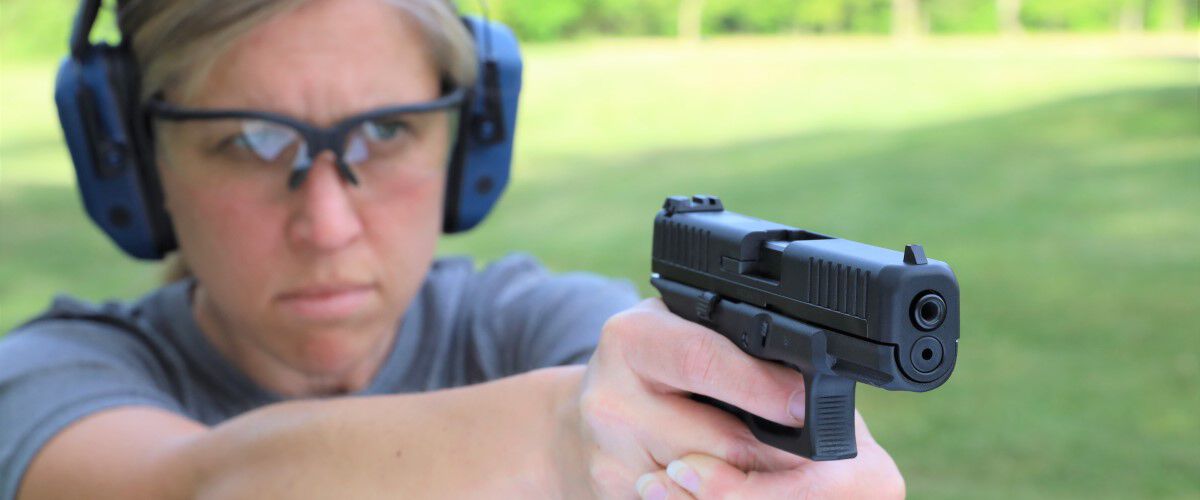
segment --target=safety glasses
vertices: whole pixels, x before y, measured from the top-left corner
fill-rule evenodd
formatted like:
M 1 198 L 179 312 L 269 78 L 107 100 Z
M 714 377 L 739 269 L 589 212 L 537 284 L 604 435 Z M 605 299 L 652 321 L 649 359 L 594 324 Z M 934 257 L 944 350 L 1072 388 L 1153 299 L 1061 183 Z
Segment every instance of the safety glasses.
M 441 157 L 443 162 L 457 130 L 457 111 L 464 100 L 465 89 L 456 89 L 433 101 L 380 108 L 346 118 L 330 127 L 321 127 L 280 114 L 253 110 L 185 108 L 154 98 L 146 109 L 152 118 L 178 123 L 188 129 L 188 136 L 199 142 L 211 161 L 217 161 L 247 176 L 260 175 L 264 170 L 273 172 L 290 171 L 286 185 L 293 191 L 303 183 L 316 158 L 324 151 L 333 151 L 339 175 L 351 184 L 358 185 L 362 176 L 391 180 L 419 174 L 418 170 L 441 169 L 445 165 L 429 165 L 431 158 Z M 445 148 L 433 156 L 428 149 Z

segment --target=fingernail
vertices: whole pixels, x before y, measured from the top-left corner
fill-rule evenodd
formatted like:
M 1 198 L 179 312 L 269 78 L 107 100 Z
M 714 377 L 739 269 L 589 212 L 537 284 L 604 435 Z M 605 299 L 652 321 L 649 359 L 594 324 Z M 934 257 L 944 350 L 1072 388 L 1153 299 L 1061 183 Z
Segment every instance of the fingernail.
M 806 393 L 804 389 L 797 389 L 790 397 L 788 403 L 788 411 L 791 416 L 798 421 L 803 422 L 805 418 L 805 397 Z
M 636 481 L 636 488 L 642 500 L 666 500 L 668 493 L 665 487 L 655 480 L 654 474 L 645 474 Z
M 700 478 L 696 472 L 690 467 L 681 461 L 677 460 L 671 462 L 668 466 L 667 473 L 670 478 L 679 485 L 690 492 L 694 493 L 698 493 L 700 486 Z

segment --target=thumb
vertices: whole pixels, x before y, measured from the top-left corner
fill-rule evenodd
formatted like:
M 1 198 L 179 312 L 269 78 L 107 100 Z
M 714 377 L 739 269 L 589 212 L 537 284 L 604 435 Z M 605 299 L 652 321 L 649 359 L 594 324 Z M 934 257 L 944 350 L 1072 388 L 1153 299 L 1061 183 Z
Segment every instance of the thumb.
M 747 473 L 715 457 L 699 454 L 690 454 L 668 464 L 667 474 L 675 484 L 691 493 L 696 499 L 759 498 L 808 498 L 819 490 L 838 498 L 862 498 L 862 492 L 848 494 L 835 489 L 829 490 L 818 484 L 814 475 L 815 469 L 811 466 L 782 471 L 751 471 Z M 848 464 L 837 464 L 838 469 L 846 469 Z M 830 480 L 836 483 L 837 476 L 831 474 Z
M 678 485 L 694 495 L 697 499 L 718 498 L 724 498 L 735 492 L 739 492 L 748 479 L 748 474 L 720 459 L 705 454 L 689 454 L 670 463 L 667 468 L 667 475 Z

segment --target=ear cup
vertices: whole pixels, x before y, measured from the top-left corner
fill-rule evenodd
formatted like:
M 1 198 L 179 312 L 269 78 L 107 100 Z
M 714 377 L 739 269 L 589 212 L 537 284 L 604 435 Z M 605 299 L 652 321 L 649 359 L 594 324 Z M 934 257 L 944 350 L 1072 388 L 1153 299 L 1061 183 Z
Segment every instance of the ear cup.
M 158 259 L 175 247 L 174 236 L 164 209 L 152 155 L 148 151 L 149 143 L 145 121 L 137 106 L 137 78 L 129 52 L 124 48 L 101 44 L 88 47 L 64 59 L 57 76 L 55 98 L 63 131 L 75 168 L 78 188 L 89 216 L 124 252 L 141 259 Z
M 131 140 L 133 154 L 132 165 L 137 171 L 137 176 L 141 187 L 140 191 L 146 202 L 146 215 L 151 231 L 150 238 L 157 250 L 158 259 L 178 247 L 169 214 L 165 211 L 165 199 L 160 181 L 151 120 L 141 105 L 141 77 L 134 57 L 128 47 L 124 45 L 106 53 L 105 65 L 108 70 L 111 86 L 118 97 L 123 122 Z
M 508 182 L 511 163 L 517 108 L 521 86 L 522 61 L 517 40 L 510 30 L 502 25 L 467 15 L 463 21 L 473 35 L 479 60 L 478 78 L 463 106 L 459 122 L 459 129 L 448 172 L 443 227 L 445 233 L 461 232 L 473 228 L 491 211 Z

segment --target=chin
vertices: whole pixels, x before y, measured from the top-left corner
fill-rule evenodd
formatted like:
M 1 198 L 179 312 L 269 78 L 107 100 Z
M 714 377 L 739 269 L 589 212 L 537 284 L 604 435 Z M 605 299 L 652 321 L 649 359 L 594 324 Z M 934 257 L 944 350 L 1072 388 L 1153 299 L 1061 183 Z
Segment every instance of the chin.
M 348 373 L 365 362 L 386 355 L 376 349 L 388 349 L 391 344 L 390 339 L 380 339 L 378 335 L 371 335 L 370 331 L 382 331 L 377 329 L 366 330 L 358 329 L 351 330 L 322 328 L 318 331 L 301 333 L 302 340 L 296 353 L 300 359 L 295 360 L 302 371 L 311 375 L 341 376 Z

